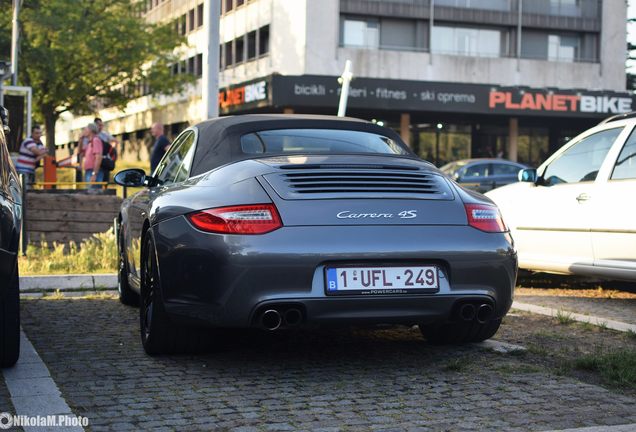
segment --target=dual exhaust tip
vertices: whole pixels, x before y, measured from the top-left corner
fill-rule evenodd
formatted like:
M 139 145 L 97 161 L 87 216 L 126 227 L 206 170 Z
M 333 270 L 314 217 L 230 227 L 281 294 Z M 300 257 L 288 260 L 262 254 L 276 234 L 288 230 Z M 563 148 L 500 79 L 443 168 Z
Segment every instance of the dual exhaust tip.
M 490 304 L 484 303 L 477 306 L 471 303 L 467 303 L 462 305 L 459 309 L 459 317 L 465 321 L 471 321 L 476 320 L 478 323 L 483 324 L 490 320 L 494 312 L 494 308 Z
M 288 308 L 281 313 L 278 309 L 271 308 L 264 311 L 261 316 L 260 321 L 262 327 L 268 330 L 273 331 L 278 329 L 282 326 L 289 328 L 299 326 L 303 319 L 303 314 L 299 308 Z

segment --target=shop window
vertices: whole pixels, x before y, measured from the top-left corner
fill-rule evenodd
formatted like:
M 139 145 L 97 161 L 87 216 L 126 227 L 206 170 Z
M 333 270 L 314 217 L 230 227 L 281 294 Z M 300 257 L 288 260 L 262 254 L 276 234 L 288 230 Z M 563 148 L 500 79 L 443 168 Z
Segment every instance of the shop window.
M 341 45 L 346 47 L 379 48 L 380 38 L 379 22 L 373 19 L 346 18 L 342 20 L 341 35 Z
M 270 30 L 269 25 L 259 28 L 259 46 L 258 55 L 261 56 L 269 53 L 270 47 Z
M 434 26 L 432 36 L 432 51 L 437 53 L 484 57 L 497 57 L 501 55 L 501 47 L 502 31 L 491 29 L 459 27 Z
M 616 162 L 611 178 L 612 180 L 631 179 L 636 179 L 636 132 L 632 132 L 625 144 Z
M 235 62 L 236 64 L 241 63 L 244 61 L 244 50 L 245 46 L 244 37 L 240 37 L 235 40 L 235 47 L 236 51 L 235 56 Z
M 416 126 L 414 141 L 414 145 L 417 150 L 420 157 L 439 166 L 442 166 L 450 162 L 471 157 L 471 125 L 443 124 L 439 123 L 442 127 L 438 129 L 436 124 L 425 124 Z
M 387 49 L 414 49 L 416 46 L 416 24 L 414 20 L 383 19 L 381 22 L 380 31 L 380 47 Z
M 256 31 L 252 31 L 247 34 L 247 58 L 248 60 L 252 60 L 256 58 L 257 54 L 256 45 Z

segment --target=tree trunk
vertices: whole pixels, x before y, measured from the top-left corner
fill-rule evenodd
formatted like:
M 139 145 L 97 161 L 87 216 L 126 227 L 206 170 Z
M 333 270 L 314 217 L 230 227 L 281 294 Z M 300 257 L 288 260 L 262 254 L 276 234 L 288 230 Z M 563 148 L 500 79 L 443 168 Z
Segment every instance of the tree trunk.
M 53 109 L 42 108 L 42 113 L 44 117 L 45 125 L 45 132 L 47 147 L 49 151 L 49 154 L 54 156 L 56 148 L 55 143 L 55 127 L 58 117 L 55 113 Z

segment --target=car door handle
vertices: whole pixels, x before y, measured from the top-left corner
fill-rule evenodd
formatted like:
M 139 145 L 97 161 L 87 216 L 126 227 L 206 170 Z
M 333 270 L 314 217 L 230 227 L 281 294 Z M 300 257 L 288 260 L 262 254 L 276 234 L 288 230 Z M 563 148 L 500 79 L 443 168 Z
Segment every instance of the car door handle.
M 582 193 L 576 197 L 576 199 L 579 203 L 582 202 L 586 201 L 590 199 L 592 197 L 585 193 Z

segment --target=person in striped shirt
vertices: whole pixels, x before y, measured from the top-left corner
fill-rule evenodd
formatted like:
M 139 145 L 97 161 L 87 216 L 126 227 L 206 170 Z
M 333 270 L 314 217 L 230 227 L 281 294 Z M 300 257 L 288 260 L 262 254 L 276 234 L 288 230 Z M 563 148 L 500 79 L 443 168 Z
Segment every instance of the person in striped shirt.
M 36 125 L 32 127 L 31 136 L 23 141 L 19 149 L 19 155 L 16 164 L 16 170 L 20 173 L 25 175 L 26 179 L 27 185 L 33 184 L 35 180 L 35 169 L 42 158 L 47 154 L 47 150 L 41 141 L 42 132 L 40 126 Z

